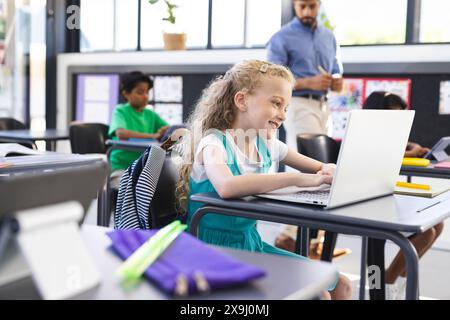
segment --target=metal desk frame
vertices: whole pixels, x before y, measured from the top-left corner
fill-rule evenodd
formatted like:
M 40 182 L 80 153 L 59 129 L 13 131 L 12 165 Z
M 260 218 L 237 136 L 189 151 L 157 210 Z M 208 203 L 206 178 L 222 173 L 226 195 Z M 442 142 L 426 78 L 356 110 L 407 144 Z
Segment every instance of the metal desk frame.
M 197 210 L 192 217 L 190 228 L 190 232 L 197 237 L 200 220 L 206 215 L 210 213 L 241 217 L 287 224 L 297 225 L 306 228 L 322 229 L 340 233 L 363 236 L 363 243 L 361 265 L 360 299 L 364 298 L 367 251 L 367 238 L 390 240 L 399 246 L 404 253 L 407 266 L 407 277 L 406 300 L 416 300 L 419 298 L 418 279 L 418 263 L 419 259 L 415 248 L 406 236 L 399 231 L 385 230 L 381 228 L 371 227 L 365 227 L 360 225 L 349 223 L 320 220 L 300 215 L 309 209 L 297 207 L 298 217 L 291 216 L 279 212 L 275 215 L 269 211 L 270 208 L 261 208 L 261 210 L 252 210 L 248 208 L 239 209 L 211 204 L 205 201 L 206 194 L 192 196 L 190 200 L 205 203 L 205 205 Z M 306 247 L 303 243 L 302 247 Z M 302 254 L 305 254 L 303 249 Z

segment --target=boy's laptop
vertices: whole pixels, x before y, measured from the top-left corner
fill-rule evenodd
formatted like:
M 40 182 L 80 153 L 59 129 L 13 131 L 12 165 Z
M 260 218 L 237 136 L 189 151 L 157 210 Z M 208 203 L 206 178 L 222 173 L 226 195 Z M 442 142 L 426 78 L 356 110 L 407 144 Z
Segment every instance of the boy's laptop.
M 447 150 L 450 144 L 450 136 L 446 137 L 442 137 L 432 148 L 424 157 L 424 158 L 429 159 L 433 159 L 433 158 L 440 162 L 443 161 L 447 161 L 450 157 L 446 150 Z
M 331 188 L 327 190 L 291 192 L 294 188 L 289 192 L 274 192 L 270 194 L 257 195 L 262 197 L 292 202 L 313 204 L 332 208 L 393 193 L 397 181 L 414 116 L 414 111 L 410 110 L 405 111 L 383 110 L 353 110 L 350 114 L 344 138 L 341 147 L 337 163 L 337 167 Z

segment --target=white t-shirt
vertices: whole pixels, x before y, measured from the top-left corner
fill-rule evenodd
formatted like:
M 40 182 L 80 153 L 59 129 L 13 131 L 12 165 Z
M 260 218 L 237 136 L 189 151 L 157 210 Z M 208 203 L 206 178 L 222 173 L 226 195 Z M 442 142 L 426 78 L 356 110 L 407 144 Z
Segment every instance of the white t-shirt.
M 227 155 L 225 147 L 221 138 L 212 133 L 202 138 L 199 143 L 196 152 L 191 176 L 194 181 L 198 182 L 206 180 L 207 178 L 206 172 L 204 166 L 200 160 L 200 154 L 205 147 L 209 145 L 213 145 L 216 146 L 224 151 L 224 161 L 227 162 Z M 229 133 L 226 133 L 227 138 L 227 142 L 232 149 L 236 158 L 236 161 L 242 174 L 257 173 L 263 164 L 261 155 L 259 157 L 260 161 L 253 161 L 249 159 L 245 155 L 238 147 Z M 270 154 L 272 162 L 272 164 L 268 172 L 270 173 L 274 173 L 278 171 L 278 165 L 280 161 L 284 160 L 288 152 L 288 145 L 275 138 L 265 141 Z

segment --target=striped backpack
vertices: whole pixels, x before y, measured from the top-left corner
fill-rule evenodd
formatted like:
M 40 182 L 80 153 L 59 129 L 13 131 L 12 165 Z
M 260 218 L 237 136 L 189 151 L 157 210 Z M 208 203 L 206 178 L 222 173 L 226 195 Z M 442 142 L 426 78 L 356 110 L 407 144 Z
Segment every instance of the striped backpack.
M 114 229 L 150 229 L 155 227 L 151 225 L 151 213 L 150 205 L 153 198 L 166 156 L 166 151 L 157 145 L 152 145 L 124 172 L 120 180 L 117 202 L 114 221 Z

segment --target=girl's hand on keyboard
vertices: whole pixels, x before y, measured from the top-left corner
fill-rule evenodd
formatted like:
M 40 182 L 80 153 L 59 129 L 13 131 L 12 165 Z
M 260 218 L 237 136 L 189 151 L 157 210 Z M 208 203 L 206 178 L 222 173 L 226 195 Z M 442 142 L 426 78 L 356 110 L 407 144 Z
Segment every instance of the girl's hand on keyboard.
M 331 185 L 333 179 L 333 175 L 328 175 L 322 174 L 324 175 L 319 175 L 320 179 L 319 180 L 318 186 L 322 185 L 323 184 L 329 184 Z
M 330 175 L 320 174 L 305 174 L 299 173 L 299 177 L 298 181 L 296 185 L 299 187 L 306 187 L 319 186 L 323 184 L 331 184 L 333 179 L 334 178 Z
M 332 163 L 324 163 L 322 166 L 321 170 L 318 171 L 317 174 L 326 175 L 334 176 L 335 171 L 336 169 L 336 165 Z

